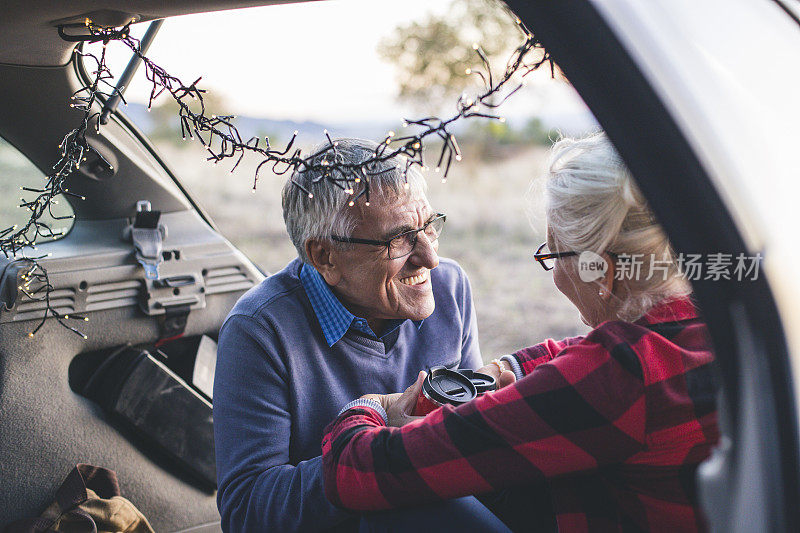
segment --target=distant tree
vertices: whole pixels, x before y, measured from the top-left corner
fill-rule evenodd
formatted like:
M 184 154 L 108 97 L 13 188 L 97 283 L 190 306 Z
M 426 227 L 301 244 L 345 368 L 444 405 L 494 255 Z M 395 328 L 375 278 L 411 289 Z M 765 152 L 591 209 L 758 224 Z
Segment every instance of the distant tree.
M 559 138 L 559 134 L 558 130 L 546 127 L 540 118 L 534 117 L 528 120 L 521 133 L 522 140 L 542 145 L 548 146 L 553 144 Z
M 460 136 L 461 146 L 469 144 L 470 148 L 477 153 L 480 158 L 486 159 L 507 154 L 509 150 L 533 144 L 545 146 L 550 146 L 559 136 L 558 131 L 547 128 L 539 118 L 534 117 L 529 119 L 522 125 L 515 126 L 508 122 L 490 121 L 476 121 L 470 122 L 467 128 Z
M 446 15 L 429 15 L 425 20 L 412 22 L 397 27 L 393 34 L 378 43 L 378 53 L 383 59 L 396 65 L 398 71 L 399 91 L 398 98 L 424 111 L 433 112 L 465 90 L 479 88 L 478 77 L 465 75 L 465 69 L 478 67 L 481 63 L 471 45 L 478 42 L 496 69 L 504 68 L 509 55 L 523 40 L 512 14 L 497 0 L 452 0 Z

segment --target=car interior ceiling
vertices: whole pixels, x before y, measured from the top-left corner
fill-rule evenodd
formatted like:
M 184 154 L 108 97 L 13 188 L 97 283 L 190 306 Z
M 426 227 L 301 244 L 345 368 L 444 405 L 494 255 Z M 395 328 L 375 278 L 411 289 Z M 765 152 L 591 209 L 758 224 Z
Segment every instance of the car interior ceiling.
M 14 307 L 0 316 L 0 441 L 5 442 L 0 497 L 0 524 L 42 511 L 72 465 L 82 461 L 117 470 L 124 495 L 136 503 L 157 531 L 176 531 L 219 521 L 213 489 L 199 472 L 184 467 L 154 438 L 143 437 L 85 390 L 99 364 L 127 346 L 152 346 L 166 331 L 164 308 L 179 302 L 188 307 L 183 334 L 192 344 L 204 335 L 212 338 L 239 295 L 264 278 L 261 272 L 204 220 L 154 153 L 142 143 L 142 136 L 126 119 L 114 116 L 100 135 L 91 135 L 90 144 L 114 166 L 113 174 L 97 175 L 89 168 L 70 177 L 70 189 L 88 200 L 73 203 L 76 221 L 67 238 L 40 246 L 51 281 L 72 313 L 90 312 L 91 320 L 80 326 L 86 340 L 51 322 L 35 337 L 27 337 L 42 307 Z M 549 49 L 620 151 L 678 250 L 705 251 L 711 246 L 733 253 L 746 250 L 725 207 L 683 135 L 609 27 L 587 1 L 573 0 L 560 2 L 509 0 L 509 4 Z M 723 430 L 734 446 L 721 452 L 718 468 L 705 470 L 700 486 L 710 520 L 723 528 L 741 515 L 797 531 L 796 517 L 786 512 L 798 498 L 794 404 L 781 323 L 764 278 L 750 287 L 700 282 L 694 288 L 709 324 L 727 400 L 720 405 Z M 89 15 L 97 21 L 148 20 L 181 14 L 286 2 L 278 1 L 133 1 L 21 2 L 6 3 L 0 27 L 0 117 L 0 134 L 47 174 L 60 141 L 82 116 L 65 104 L 80 84 L 78 68 L 70 61 L 72 45 L 58 38 L 57 22 L 78 22 Z M 148 201 L 167 230 L 162 249 L 170 255 L 161 266 L 166 277 L 193 281 L 184 287 L 160 286 L 142 279 L 127 229 L 136 223 L 138 201 Z M 731 481 L 734 470 L 748 467 L 747 461 L 761 461 L 765 473 L 744 486 Z M 170 371 L 179 378 L 185 377 L 185 353 L 174 353 Z M 128 355 L 127 365 L 142 362 L 141 353 Z M 745 432 L 756 429 L 758 440 Z M 746 444 L 750 454 L 737 453 Z
M 0 63 L 35 66 L 63 66 L 69 61 L 73 46 L 59 37 L 56 27 L 60 25 L 81 24 L 88 18 L 99 24 L 109 26 L 120 26 L 132 20 L 139 22 L 174 16 L 238 8 L 300 2 L 309 0 L 178 0 L 167 2 L 155 0 L 132 0 L 128 1 L 112 0 L 97 1 L 93 0 L 79 0 L 64 2 L 10 0 L 3 3 L 3 16 L 0 20 Z

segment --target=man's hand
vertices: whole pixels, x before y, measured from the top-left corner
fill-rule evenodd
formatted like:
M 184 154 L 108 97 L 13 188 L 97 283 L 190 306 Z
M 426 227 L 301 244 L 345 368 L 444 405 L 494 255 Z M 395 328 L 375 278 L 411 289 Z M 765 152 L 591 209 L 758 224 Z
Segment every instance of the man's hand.
M 413 384 L 402 393 L 386 394 L 388 395 L 368 394 L 361 397 L 379 402 L 388 414 L 388 426 L 401 427 L 408 423 L 424 417 L 416 416 L 411 416 L 422 388 L 422 384 L 426 377 L 426 373 L 422 370 L 418 375 L 417 381 Z
M 480 368 L 475 372 L 491 375 L 496 380 L 498 389 L 502 388 L 516 381 L 516 377 L 507 362 L 497 359 L 496 358 L 493 362 Z

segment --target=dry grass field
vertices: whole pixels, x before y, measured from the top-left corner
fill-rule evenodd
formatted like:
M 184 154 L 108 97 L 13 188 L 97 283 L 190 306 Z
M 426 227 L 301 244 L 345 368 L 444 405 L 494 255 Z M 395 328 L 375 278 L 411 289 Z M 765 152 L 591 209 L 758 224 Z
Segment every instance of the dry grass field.
M 486 156 L 486 150 L 471 150 L 467 145 L 464 149 L 465 158 L 452 169 L 447 183 L 442 184 L 438 174 L 428 172 L 429 196 L 434 209 L 445 213 L 449 216 L 440 244 L 440 255 L 458 260 L 471 279 L 478 317 L 481 349 L 485 360 L 537 342 L 547 337 L 559 338 L 587 331 L 578 319 L 577 311 L 553 286 L 551 276 L 532 260 L 531 254 L 544 239 L 542 208 L 535 200 L 539 195 L 526 193 L 532 180 L 542 174 L 546 153 L 544 147 L 510 148 Z M 229 172 L 230 164 L 216 166 L 205 161 L 202 151 L 193 146 L 177 147 L 173 144 L 163 144 L 158 147 L 183 183 L 216 223 L 221 232 L 267 272 L 276 272 L 296 255 L 286 233 L 280 207 L 280 190 L 286 178 L 262 172 L 256 192 L 252 192 L 253 161 L 244 161 L 233 175 Z M 469 154 L 484 153 L 481 158 Z

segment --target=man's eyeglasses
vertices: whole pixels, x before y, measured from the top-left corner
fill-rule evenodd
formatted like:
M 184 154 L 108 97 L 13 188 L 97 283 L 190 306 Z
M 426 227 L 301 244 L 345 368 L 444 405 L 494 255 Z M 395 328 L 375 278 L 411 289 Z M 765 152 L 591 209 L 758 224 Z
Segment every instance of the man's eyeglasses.
M 549 271 L 553 269 L 555 265 L 555 259 L 577 255 L 580 253 L 574 251 L 558 252 L 549 252 L 547 241 L 538 248 L 534 254 L 534 259 L 541 265 L 544 270 Z
M 356 238 L 350 237 L 331 236 L 332 241 L 355 244 L 367 244 L 386 247 L 389 259 L 397 259 L 411 254 L 417 242 L 418 238 L 420 232 L 424 232 L 429 241 L 434 242 L 439 238 L 446 219 L 445 215 L 441 213 L 437 213 L 434 217 L 424 224 L 421 228 L 402 232 L 395 236 L 387 240 L 377 240 Z

